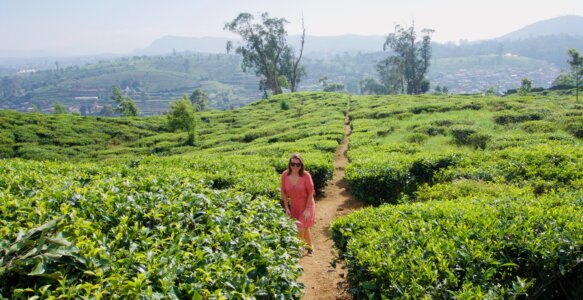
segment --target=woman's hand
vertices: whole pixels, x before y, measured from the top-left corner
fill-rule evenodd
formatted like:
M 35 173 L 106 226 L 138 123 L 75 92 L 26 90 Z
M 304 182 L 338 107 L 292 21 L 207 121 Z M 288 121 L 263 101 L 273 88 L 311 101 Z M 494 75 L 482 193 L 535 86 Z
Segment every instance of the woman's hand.
M 306 221 L 307 223 L 311 215 L 309 210 L 305 209 L 303 213 L 305 223 Z
M 286 215 L 291 216 L 291 214 L 290 209 L 286 207 L 285 210 Z

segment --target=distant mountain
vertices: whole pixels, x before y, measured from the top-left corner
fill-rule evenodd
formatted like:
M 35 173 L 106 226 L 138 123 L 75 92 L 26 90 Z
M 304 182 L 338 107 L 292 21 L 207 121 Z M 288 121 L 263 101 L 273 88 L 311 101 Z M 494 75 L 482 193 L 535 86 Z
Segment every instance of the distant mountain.
M 149 46 L 143 49 L 134 51 L 136 55 L 155 55 L 172 53 L 173 51 L 182 52 L 190 51 L 188 52 L 213 53 L 226 53 L 226 43 L 231 39 L 219 37 L 192 37 L 170 36 L 165 36 L 156 40 Z
M 149 46 L 134 53 L 138 55 L 156 55 L 172 53 L 173 51 L 182 52 L 188 51 L 192 52 L 211 53 L 226 53 L 226 43 L 230 40 L 236 42 L 241 40 L 217 37 L 192 37 L 166 36 L 156 40 Z M 385 36 L 369 36 L 351 35 L 329 36 L 311 36 L 307 35 L 305 42 L 305 53 L 352 52 L 369 52 L 382 51 L 382 46 L 385 40 Z M 288 39 L 289 44 L 299 49 L 301 35 L 290 35 Z
M 567 15 L 537 22 L 529 25 L 519 30 L 506 34 L 496 39 L 499 40 L 513 40 L 530 38 L 551 35 L 566 35 L 583 36 L 583 16 Z
M 529 52 L 515 50 L 523 47 L 529 48 L 541 42 L 551 42 L 561 49 L 557 52 L 564 53 L 563 45 L 578 48 L 583 37 L 583 16 L 568 15 L 541 21 L 531 24 L 519 30 L 504 35 L 495 39 L 473 42 L 463 45 L 457 45 L 433 43 L 438 57 L 443 56 L 448 57 L 457 52 L 464 55 L 496 54 L 499 49 L 511 50 L 515 52 Z M 351 53 L 364 52 L 382 52 L 382 46 L 387 36 L 377 35 L 364 36 L 359 35 L 319 36 L 307 35 L 305 43 L 305 54 L 309 55 L 347 52 Z M 172 53 L 174 51 L 180 52 L 225 53 L 225 46 L 229 38 L 213 37 L 194 37 L 166 36 L 156 40 L 146 48 L 136 51 L 137 55 L 156 55 Z M 495 49 L 486 53 L 466 53 L 468 48 L 472 48 L 476 46 L 484 46 L 484 44 L 493 44 Z M 289 44 L 298 49 L 300 43 L 300 35 L 289 35 L 288 40 Z M 551 59 L 538 55 L 533 57 L 539 59 L 544 59 L 555 62 L 557 59 Z M 447 49 L 448 53 L 442 54 L 442 49 Z M 546 44 L 545 49 L 551 46 Z M 505 44 L 499 47 L 500 43 Z M 543 41 L 543 37 L 547 39 Z

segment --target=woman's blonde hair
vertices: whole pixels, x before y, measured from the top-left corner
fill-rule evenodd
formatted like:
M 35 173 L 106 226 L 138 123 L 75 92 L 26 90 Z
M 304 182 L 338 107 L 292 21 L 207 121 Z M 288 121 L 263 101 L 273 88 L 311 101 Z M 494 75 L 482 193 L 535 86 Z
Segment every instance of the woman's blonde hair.
M 291 175 L 292 171 L 291 170 L 291 165 L 292 159 L 296 159 L 300 161 L 301 164 L 299 172 L 299 175 L 302 176 L 304 175 L 305 167 L 304 162 L 300 154 L 301 153 L 293 153 L 288 161 L 287 170 L 288 172 L 288 176 Z

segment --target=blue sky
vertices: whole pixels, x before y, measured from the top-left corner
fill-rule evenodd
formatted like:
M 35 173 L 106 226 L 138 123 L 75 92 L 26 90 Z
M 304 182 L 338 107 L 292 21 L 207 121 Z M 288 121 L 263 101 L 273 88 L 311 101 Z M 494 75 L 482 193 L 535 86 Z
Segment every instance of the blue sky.
M 286 1 L 272 0 L 158 0 L 0 0 L 0 48 L 26 51 L 43 49 L 58 50 L 88 54 L 108 52 L 115 53 L 127 53 L 139 48 L 145 48 L 155 39 L 167 35 L 200 37 L 205 36 L 232 36 L 223 30 L 224 23 L 233 19 L 241 12 L 257 13 L 267 11 L 272 16 L 283 17 L 290 21 L 286 28 L 290 34 L 298 34 L 301 28 L 300 17 L 304 15 L 307 34 L 320 36 L 346 34 L 385 35 L 392 31 L 395 23 L 407 25 L 414 20 L 417 28 L 431 28 L 436 31 L 432 38 L 438 42 L 494 38 L 523 27 L 534 22 L 563 15 L 583 15 L 583 1 L 575 0 L 536 1 L 530 0 L 482 0 L 478 1 L 464 0 L 335 0 L 290 0 Z

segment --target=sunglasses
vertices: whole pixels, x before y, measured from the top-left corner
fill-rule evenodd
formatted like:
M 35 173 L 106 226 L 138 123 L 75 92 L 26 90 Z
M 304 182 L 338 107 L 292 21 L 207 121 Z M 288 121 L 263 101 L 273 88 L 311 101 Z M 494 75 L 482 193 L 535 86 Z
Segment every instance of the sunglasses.
M 300 163 L 297 163 L 291 162 L 289 165 L 293 167 L 296 166 L 294 167 L 299 167 L 303 164 Z

